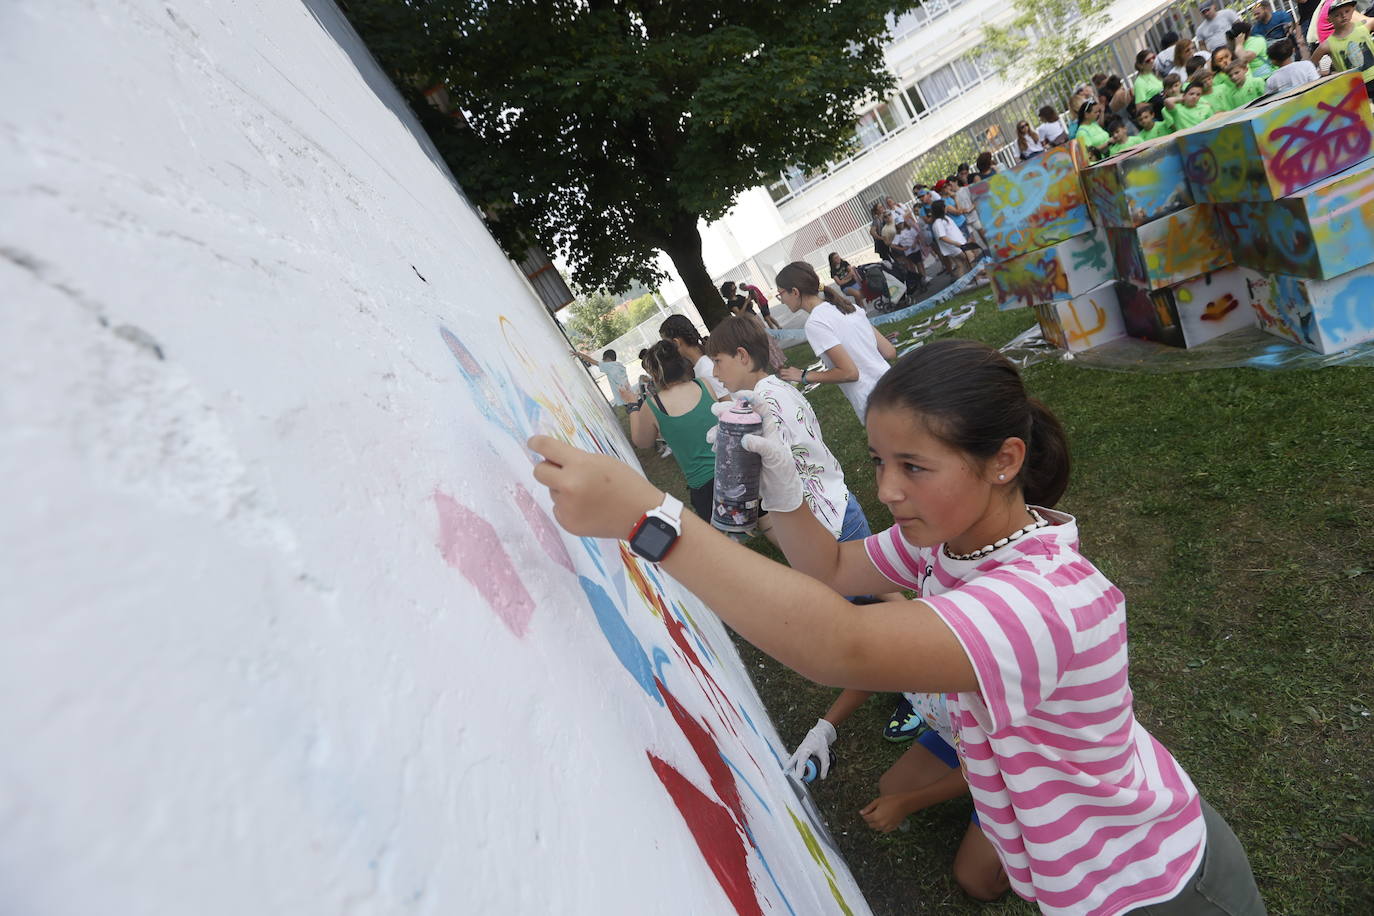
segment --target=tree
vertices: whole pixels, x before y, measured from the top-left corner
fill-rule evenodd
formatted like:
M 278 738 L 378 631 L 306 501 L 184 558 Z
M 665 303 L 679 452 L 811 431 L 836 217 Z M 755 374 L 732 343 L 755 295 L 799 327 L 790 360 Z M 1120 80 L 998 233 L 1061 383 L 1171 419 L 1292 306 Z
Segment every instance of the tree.
M 627 310 L 629 327 L 636 327 L 659 309 L 659 303 L 654 294 L 650 293 L 633 300 L 629 305 Z
M 567 323 L 568 331 L 585 348 L 598 348 L 604 346 L 627 332 L 632 326 L 626 312 L 616 312 L 617 303 L 613 298 L 603 293 L 594 293 L 578 299 L 567 307 L 571 316 Z
M 1034 82 L 1042 81 L 1088 51 L 1100 41 L 1100 30 L 1107 20 L 1107 0 L 1014 0 L 1015 17 L 1005 24 L 984 26 L 984 47 L 996 66 L 1011 75 L 1025 77 Z
M 895 83 L 885 64 L 886 14 L 912 8 L 916 0 L 803 0 L 782 4 L 724 0 L 683 3 L 664 0 L 552 0 L 536 3 L 501 0 L 342 0 L 346 14 L 409 101 L 469 197 L 482 209 L 494 234 L 508 252 L 522 252 L 531 241 L 563 256 L 581 287 L 623 291 L 634 281 L 655 285 L 662 277 L 655 264 L 657 250 L 669 256 L 708 325 L 726 316 L 725 306 L 704 265 L 698 221 L 722 217 L 737 195 L 785 167 L 814 168 L 847 150 L 858 105 L 892 93 Z M 424 103 L 424 90 L 444 86 L 459 117 L 443 117 Z

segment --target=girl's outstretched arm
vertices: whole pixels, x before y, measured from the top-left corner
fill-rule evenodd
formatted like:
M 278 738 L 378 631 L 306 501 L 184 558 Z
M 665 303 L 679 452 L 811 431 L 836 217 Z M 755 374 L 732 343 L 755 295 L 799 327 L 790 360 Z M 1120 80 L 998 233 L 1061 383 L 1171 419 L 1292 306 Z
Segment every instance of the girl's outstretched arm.
M 978 689 L 973 667 L 953 633 L 924 601 L 888 602 L 855 607 L 821 582 L 774 562 L 730 540 L 693 515 L 682 517 L 682 533 L 661 566 L 687 587 L 743 637 L 790 668 L 819 683 L 870 690 L 969 691 Z M 646 511 L 661 504 L 663 493 L 628 466 L 608 456 L 591 454 L 549 437 L 535 436 L 528 446 L 546 459 L 534 469 L 535 479 L 550 489 L 557 521 L 573 534 L 624 539 Z

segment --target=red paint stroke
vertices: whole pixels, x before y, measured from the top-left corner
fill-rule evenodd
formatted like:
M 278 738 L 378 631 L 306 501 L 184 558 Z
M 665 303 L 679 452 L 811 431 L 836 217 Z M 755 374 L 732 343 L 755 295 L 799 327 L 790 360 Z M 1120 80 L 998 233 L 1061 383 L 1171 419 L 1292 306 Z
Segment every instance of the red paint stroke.
M 537 504 L 532 496 L 523 486 L 515 484 L 515 501 L 538 542 L 552 559 L 570 572 L 575 572 L 572 560 L 555 525 L 544 510 Z
M 652 767 L 685 821 L 704 859 L 737 912 L 743 916 L 762 915 L 747 864 L 747 848 L 744 840 L 726 808 L 713 801 L 668 763 L 646 751 Z
M 721 754 L 715 736 L 704 723 L 690 714 L 667 688 L 656 678 L 655 683 L 680 730 L 691 746 L 707 773 L 712 787 L 718 796 L 735 815 L 741 828 L 746 822 L 740 794 L 732 771 Z
M 619 546 L 622 562 L 641 597 L 654 609 L 660 618 L 680 657 L 687 662 L 703 693 L 715 708 L 721 720 L 737 737 L 739 733 L 734 723 L 743 723 L 729 698 L 703 663 L 687 639 L 685 627 L 669 611 L 663 599 L 649 582 L 640 567 L 637 559 L 622 541 Z
M 509 630 L 518 637 L 524 637 L 535 606 L 493 526 L 470 509 L 436 488 L 433 496 L 439 520 L 439 551 L 448 565 L 459 570 L 466 580 L 478 591 Z

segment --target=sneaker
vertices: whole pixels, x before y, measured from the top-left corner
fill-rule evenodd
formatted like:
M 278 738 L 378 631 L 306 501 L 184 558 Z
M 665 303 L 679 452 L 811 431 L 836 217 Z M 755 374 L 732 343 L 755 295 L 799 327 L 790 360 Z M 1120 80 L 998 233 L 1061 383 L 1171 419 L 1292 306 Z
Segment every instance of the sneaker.
M 887 741 L 895 743 L 903 743 L 913 740 L 929 728 L 920 715 L 913 708 L 907 698 L 903 695 L 889 718 L 890 720 L 883 732 L 883 736 Z

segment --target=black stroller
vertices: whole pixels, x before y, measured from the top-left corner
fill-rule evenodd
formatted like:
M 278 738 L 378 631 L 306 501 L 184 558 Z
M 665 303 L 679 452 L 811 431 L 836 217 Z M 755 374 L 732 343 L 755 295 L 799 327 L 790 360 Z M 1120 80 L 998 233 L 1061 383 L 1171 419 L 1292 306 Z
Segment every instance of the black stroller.
M 905 305 L 907 285 L 899 276 L 900 268 L 887 262 L 878 262 L 858 266 L 857 269 L 868 297 L 877 312 L 893 311 Z

